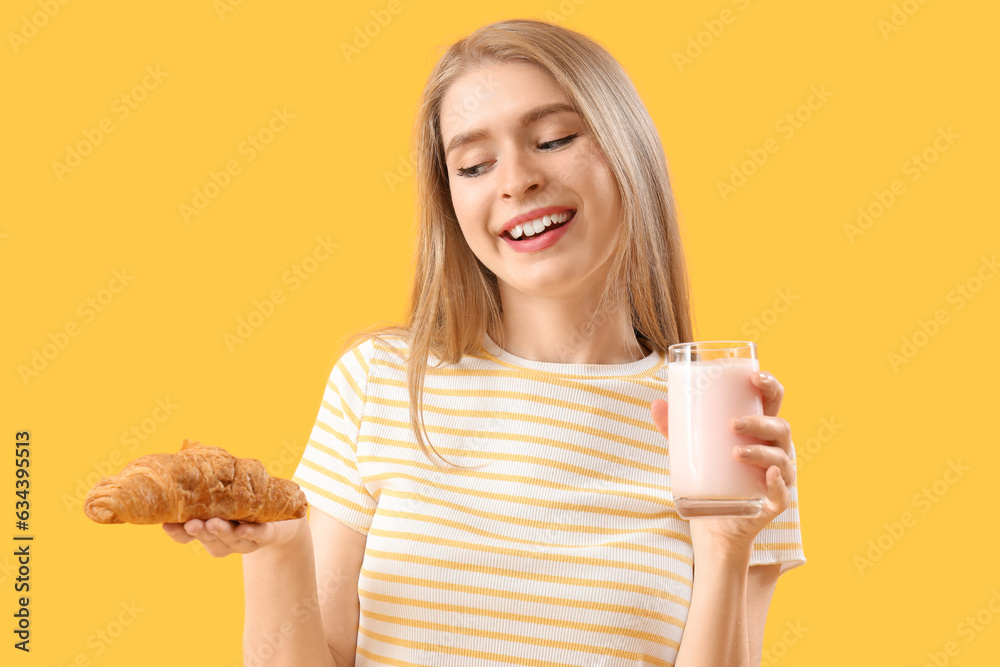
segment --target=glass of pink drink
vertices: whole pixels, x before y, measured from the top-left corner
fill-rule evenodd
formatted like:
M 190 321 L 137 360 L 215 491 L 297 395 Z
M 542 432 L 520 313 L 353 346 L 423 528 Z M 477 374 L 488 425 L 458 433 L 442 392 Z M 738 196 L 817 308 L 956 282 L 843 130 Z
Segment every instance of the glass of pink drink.
M 704 516 L 756 516 L 760 513 L 766 493 L 766 469 L 734 458 L 733 447 L 750 444 L 762 444 L 761 440 L 732 432 L 730 425 L 731 418 L 763 414 L 761 393 L 751 382 L 751 375 L 760 370 L 755 343 L 743 341 L 706 341 L 671 345 L 668 349 L 668 437 L 671 490 L 677 511 L 683 519 Z

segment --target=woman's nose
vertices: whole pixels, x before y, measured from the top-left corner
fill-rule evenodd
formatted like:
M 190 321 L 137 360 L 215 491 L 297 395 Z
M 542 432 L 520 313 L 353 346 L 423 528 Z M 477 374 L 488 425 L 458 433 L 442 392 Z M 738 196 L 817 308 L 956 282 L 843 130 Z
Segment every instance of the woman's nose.
M 531 191 L 540 189 L 544 182 L 543 174 L 530 157 L 515 151 L 508 153 L 505 159 L 501 159 L 500 169 L 501 177 L 498 181 L 502 196 L 518 198 Z

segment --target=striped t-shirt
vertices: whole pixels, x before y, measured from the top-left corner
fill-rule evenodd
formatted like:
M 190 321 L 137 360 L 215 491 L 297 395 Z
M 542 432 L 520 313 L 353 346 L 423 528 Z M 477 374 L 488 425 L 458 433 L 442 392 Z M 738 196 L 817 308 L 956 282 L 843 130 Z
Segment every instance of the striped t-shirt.
M 680 519 L 671 503 L 667 441 L 651 422 L 650 405 L 654 397 L 666 399 L 667 365 L 663 349 L 632 363 L 608 365 L 540 362 L 515 357 L 486 336 L 483 355 L 464 357 L 458 364 L 427 369 L 424 391 L 424 418 L 432 445 L 451 462 L 476 469 L 437 468 L 419 448 L 410 421 L 404 362 L 385 343 L 367 340 L 345 353 L 332 369 L 309 441 L 293 478 L 303 489 L 311 505 L 368 536 L 358 584 L 360 604 L 356 665 L 381 665 L 673 665 L 691 601 L 693 565 L 689 523 Z M 791 506 L 758 534 L 750 564 L 781 563 L 782 572 L 805 562 L 799 527 L 797 493 L 793 486 Z M 392 344 L 406 349 L 399 337 Z

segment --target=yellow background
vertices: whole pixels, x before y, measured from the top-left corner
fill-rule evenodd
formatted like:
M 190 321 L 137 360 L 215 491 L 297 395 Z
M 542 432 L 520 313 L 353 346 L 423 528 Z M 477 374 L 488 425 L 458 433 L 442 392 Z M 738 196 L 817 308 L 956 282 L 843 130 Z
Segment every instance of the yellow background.
M 787 388 L 781 416 L 789 420 L 800 456 L 800 502 L 807 565 L 781 578 L 770 612 L 765 643 L 775 665 L 921 664 L 993 665 L 1000 650 L 1000 622 L 986 606 L 1000 585 L 996 562 L 996 337 L 1000 280 L 983 280 L 1000 246 L 996 205 L 1000 55 L 995 33 L 1000 8 L 989 3 L 730 1 L 646 3 L 582 0 L 482 3 L 401 0 L 400 9 L 349 61 L 342 51 L 389 2 L 242 2 L 223 12 L 210 0 L 166 3 L 10 1 L 0 11 L 3 150 L 0 213 L 3 328 L 1 433 L 7 449 L 0 474 L 0 632 L 4 665 L 98 665 L 239 665 L 243 612 L 241 562 L 173 543 L 158 526 L 102 526 L 85 519 L 78 501 L 100 470 L 146 453 L 176 450 L 187 437 L 263 460 L 273 473 L 289 478 L 308 437 L 338 341 L 350 331 L 403 317 L 411 272 L 415 182 L 405 168 L 418 96 L 439 49 L 491 20 L 526 16 L 558 21 L 604 44 L 632 76 L 660 131 L 682 220 L 700 339 L 756 337 L 762 362 Z M 31 431 L 31 654 L 13 650 L 13 434 Z M 188 223 L 179 209 L 234 159 L 241 171 Z M 232 351 L 223 337 L 276 289 L 285 300 Z M 52 166 L 103 122 L 114 129 L 68 174 Z M 724 199 L 718 185 L 771 138 L 769 159 Z M 898 179 L 905 190 L 858 236 L 844 230 Z M 267 127 L 276 108 L 294 116 L 252 160 L 240 144 Z M 35 376 L 18 371 L 75 322 L 79 329 Z M 321 237 L 338 246 L 298 285 L 287 274 L 315 252 Z M 926 151 L 937 159 L 914 181 L 906 163 Z M 904 364 L 892 363 L 905 338 L 920 345 Z M 804 119 L 791 137 L 778 122 L 797 111 Z M 935 156 L 934 138 L 949 127 L 954 141 Z M 121 435 L 145 424 L 144 441 L 126 446 Z M 831 95 L 807 107 L 813 85 Z M 87 299 L 109 299 L 100 312 L 87 311 Z M 122 96 L 141 99 L 123 118 Z M 957 285 L 979 290 L 959 303 Z M 950 462 L 967 468 L 960 478 L 948 472 Z M 679 67 L 675 53 L 697 55 Z

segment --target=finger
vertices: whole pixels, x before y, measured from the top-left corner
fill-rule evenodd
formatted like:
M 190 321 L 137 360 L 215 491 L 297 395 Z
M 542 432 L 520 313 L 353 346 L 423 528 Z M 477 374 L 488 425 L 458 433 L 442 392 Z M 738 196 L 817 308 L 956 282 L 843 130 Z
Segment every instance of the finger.
M 165 532 L 178 543 L 185 544 L 196 539 L 185 531 L 184 524 L 178 523 L 164 523 L 162 526 Z
M 190 535 L 197 537 L 205 531 L 205 522 L 199 519 L 191 519 L 184 523 L 183 526 L 184 530 Z
M 740 418 L 735 418 L 730 423 L 731 430 L 738 434 L 773 443 L 784 451 L 790 458 L 792 455 L 791 428 L 787 421 L 779 417 L 771 416 L 750 415 Z
M 268 523 L 256 523 L 242 522 L 237 526 L 235 526 L 233 531 L 236 536 L 245 540 L 253 544 L 257 547 L 270 541 L 271 534 L 270 532 L 275 528 Z
M 192 519 L 184 524 L 185 531 L 195 539 L 199 540 L 210 554 L 216 557 L 220 557 L 232 552 L 228 546 L 217 537 L 217 535 L 210 531 L 208 527 L 208 521 L 204 521 L 199 519 Z
M 764 510 L 770 517 L 776 517 L 789 507 L 791 500 L 791 493 L 788 487 L 785 483 L 783 476 L 778 468 L 774 466 L 766 470 L 767 492 L 764 504 Z
M 770 470 L 773 467 L 777 467 L 786 487 L 794 486 L 796 479 L 796 469 L 782 449 L 773 446 L 763 445 L 746 445 L 733 447 L 733 456 L 738 460 Z
M 667 401 L 660 399 L 654 399 L 651 404 L 651 413 L 654 424 L 663 436 L 668 436 L 668 405 Z
M 229 521 L 219 518 L 211 518 L 206 523 L 206 528 L 213 537 L 230 550 L 241 553 L 246 553 L 256 550 L 260 545 L 256 542 L 248 538 L 248 533 L 253 534 L 253 532 L 242 528 L 246 524 L 236 521 Z M 264 531 L 262 530 L 255 534 L 259 537 Z M 266 531 L 266 524 L 259 526 Z M 237 528 L 242 529 L 237 532 Z
M 776 416 L 779 410 L 783 397 L 783 387 L 771 373 L 764 371 L 751 375 L 751 382 L 761 390 L 764 415 L 772 416 Z
M 228 545 L 218 538 L 216 534 L 209 529 L 210 524 L 213 520 L 204 521 L 199 519 L 192 519 L 184 524 L 185 531 L 195 539 L 201 542 L 210 555 L 214 557 L 223 557 L 234 552 Z

